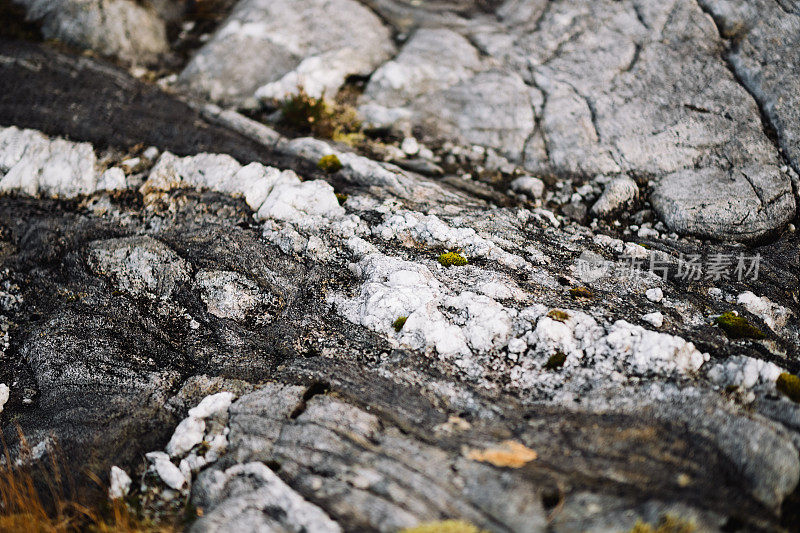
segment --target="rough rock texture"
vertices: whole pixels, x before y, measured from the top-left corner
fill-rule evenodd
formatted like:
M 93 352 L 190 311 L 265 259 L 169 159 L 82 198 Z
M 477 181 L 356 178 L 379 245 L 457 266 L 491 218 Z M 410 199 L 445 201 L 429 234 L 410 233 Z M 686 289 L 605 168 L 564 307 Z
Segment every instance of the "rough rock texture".
M 247 0 L 238 4 L 231 15 L 216 32 L 212 40 L 198 52 L 180 76 L 180 81 L 193 90 L 225 103 L 241 104 L 257 95 L 266 98 L 282 98 L 285 94 L 295 92 L 300 84 L 313 95 L 334 95 L 349 75 L 366 75 L 394 52 L 389 32 L 375 15 L 354 0 Z
M 23 5 L 27 12 L 27 18 L 40 23 L 43 36 L 48 39 L 57 39 L 74 46 L 90 49 L 104 55 L 116 57 L 129 62 L 151 62 L 168 50 L 165 24 L 154 10 L 147 8 L 132 0 L 9 0 Z
M 729 55 L 733 73 L 722 57 L 725 45 L 708 15 L 692 0 L 664 2 L 543 2 L 536 0 L 506 2 L 491 15 L 476 13 L 445 2 L 414 10 L 406 2 L 388 0 L 371 2 L 384 17 L 398 25 L 445 27 L 466 37 L 486 55 L 482 63 L 504 69 L 505 83 L 493 87 L 487 80 L 463 80 L 464 87 L 486 88 L 480 98 L 465 101 L 458 91 L 443 94 L 436 84 L 415 84 L 409 76 L 408 83 L 424 92 L 414 96 L 426 104 L 413 103 L 385 112 L 375 106 L 391 103 L 392 90 L 386 90 L 386 72 L 397 72 L 408 61 L 425 70 L 435 43 L 420 53 L 420 38 L 410 37 L 396 60 L 380 68 L 362 96 L 362 110 L 372 119 L 424 126 L 428 119 L 435 125 L 441 113 L 442 128 L 427 130 L 446 138 L 493 147 L 533 171 L 585 174 L 624 172 L 655 179 L 653 205 L 666 224 L 676 231 L 720 238 L 756 239 L 783 227 L 795 214 L 796 202 L 782 158 L 761 125 L 761 111 L 770 117 L 791 160 L 795 111 L 793 86 L 780 81 L 791 77 L 795 16 L 770 3 L 767 19 L 759 16 L 762 11 L 724 2 L 705 2 L 736 28 L 753 26 L 742 12 L 759 21 L 754 31 L 740 35 Z M 781 47 L 769 46 L 764 36 L 775 25 L 784 36 Z M 453 75 L 460 78 L 473 61 L 454 61 Z M 531 110 L 521 110 L 524 101 L 526 88 Z M 781 58 L 771 62 L 769 53 Z M 506 114 L 492 112 L 505 108 Z
M 784 152 L 796 171 L 800 166 L 800 104 L 797 77 L 790 74 L 796 71 L 800 56 L 798 41 L 800 37 L 800 11 L 794 2 L 750 2 L 702 0 L 699 4 L 713 16 L 722 37 L 731 42 L 727 57 L 737 77 L 758 102 L 765 115 L 767 126 L 775 131 Z
M 17 423 L 41 461 L 58 445 L 76 473 L 86 468 L 106 478 L 113 464 L 138 481 L 129 495 L 155 507 L 190 501 L 203 512 L 190 526 L 199 531 L 235 528 L 293 531 L 389 531 L 452 517 L 491 531 L 622 531 L 675 514 L 705 530 L 769 530 L 792 524 L 800 475 L 800 407 L 775 386 L 781 372 L 800 372 L 799 236 L 790 230 L 760 244 L 703 241 L 671 235 L 642 197 L 618 214 L 586 225 L 553 209 L 591 205 L 622 171 L 667 202 L 667 183 L 693 182 L 715 202 L 694 212 L 701 199 L 684 189 L 672 223 L 709 224 L 702 232 L 753 238 L 775 230 L 792 191 L 768 202 L 790 177 L 760 123 L 759 109 L 718 57 L 724 45 L 708 17 L 693 3 L 586 2 L 423 3 L 376 0 L 369 3 L 392 25 L 410 13 L 413 21 L 458 32 L 482 51 L 479 68 L 409 100 L 409 108 L 443 96 L 440 132 L 472 128 L 493 151 L 471 149 L 500 176 L 491 192 L 477 179 L 431 179 L 318 139 L 289 139 L 255 120 L 198 101 L 188 106 L 102 62 L 21 44 L 0 43 L 0 119 L 15 142 L 0 144 L 1 171 L 17 180 L 0 195 L 0 380 L 9 387 L 0 420 L 12 451 L 18 451 Z M 758 277 L 703 270 L 697 278 L 685 275 L 692 258 L 709 261 L 760 253 Z M 745 211 L 752 200 L 708 185 L 731 175 L 765 203 L 747 224 L 725 225 L 725 201 Z M 506 186 L 521 174 L 496 154 L 559 171 L 521 188 L 533 203 L 508 195 Z M 98 187 L 99 160 L 122 172 L 121 188 L 111 193 Z M 748 325 L 749 337 L 718 326 L 720 315 L 735 312 Z M 52 167 L 41 156 L 19 165 L 37 147 L 74 155 Z M 343 169 L 329 175 L 313 169 L 324 155 L 337 155 Z M 53 89 L 55 104 L 33 105 L 41 88 Z M 497 116 L 477 107 L 469 117 L 462 110 L 479 101 L 491 102 Z M 82 189 L 84 165 L 95 173 Z M 446 261 L 446 251 L 464 258 L 457 264 Z

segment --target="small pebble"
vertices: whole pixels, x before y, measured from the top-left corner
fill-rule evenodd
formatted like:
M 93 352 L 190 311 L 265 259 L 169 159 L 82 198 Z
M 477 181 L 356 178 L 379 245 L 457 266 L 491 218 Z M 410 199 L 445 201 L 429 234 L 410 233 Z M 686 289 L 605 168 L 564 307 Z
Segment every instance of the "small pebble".
M 647 290 L 645 294 L 648 300 L 655 302 L 660 302 L 663 298 L 663 293 L 662 289 L 658 288 L 652 288 Z

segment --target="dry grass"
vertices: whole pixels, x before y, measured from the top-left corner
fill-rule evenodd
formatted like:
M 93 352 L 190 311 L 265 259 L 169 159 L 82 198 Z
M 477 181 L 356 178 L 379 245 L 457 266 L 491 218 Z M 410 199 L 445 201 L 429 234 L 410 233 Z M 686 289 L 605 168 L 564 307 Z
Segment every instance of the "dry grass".
M 166 533 L 177 531 L 176 527 L 155 525 L 139 518 L 132 513 L 126 503 L 121 499 L 89 506 L 81 502 L 72 479 L 61 466 L 58 459 L 59 455 L 57 448 L 48 455 L 48 459 L 30 467 L 26 460 L 19 466 L 13 461 L 3 438 L 3 460 L 0 466 L 0 531 L 7 533 L 69 533 L 83 531 L 102 533 Z M 30 456 L 30 449 L 20 431 L 20 443 L 21 457 Z M 96 476 L 88 475 L 101 489 L 103 485 Z

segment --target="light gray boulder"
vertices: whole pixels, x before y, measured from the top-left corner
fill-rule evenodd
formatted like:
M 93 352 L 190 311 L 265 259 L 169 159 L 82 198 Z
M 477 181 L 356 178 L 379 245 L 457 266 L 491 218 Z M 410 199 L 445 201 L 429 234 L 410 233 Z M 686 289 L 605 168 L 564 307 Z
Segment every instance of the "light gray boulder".
M 93 50 L 103 55 L 112 56 L 132 63 L 145 63 L 155 61 L 159 55 L 169 51 L 164 22 L 154 10 L 144 7 L 140 3 L 129 0 L 13 0 L 26 9 L 28 19 L 40 22 L 44 38 L 57 39 L 74 46 Z
M 758 102 L 770 127 L 774 129 L 781 147 L 795 169 L 800 169 L 800 77 L 796 74 L 800 68 L 800 8 L 796 2 L 768 2 L 761 0 L 754 2 L 746 2 L 738 0 L 700 0 L 700 5 L 713 16 L 722 36 L 730 40 L 731 44 L 727 57 L 737 77 Z
M 368 75 L 383 61 L 389 58 L 394 51 L 390 33 L 377 16 L 354 0 L 244 0 L 237 5 L 233 12 L 217 31 L 211 41 L 196 53 L 179 77 L 179 82 L 192 91 L 226 104 L 240 105 L 253 99 L 260 87 L 259 97 L 279 98 L 298 89 L 301 84 L 310 94 L 334 96 L 349 75 Z

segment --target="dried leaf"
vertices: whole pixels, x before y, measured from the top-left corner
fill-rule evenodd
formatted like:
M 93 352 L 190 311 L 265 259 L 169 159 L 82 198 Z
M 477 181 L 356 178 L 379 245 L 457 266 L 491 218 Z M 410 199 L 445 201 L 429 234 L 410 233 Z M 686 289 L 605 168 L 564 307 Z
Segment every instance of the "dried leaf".
M 467 454 L 468 458 L 476 461 L 487 462 L 495 466 L 502 467 L 519 468 L 523 466 L 527 463 L 537 458 L 537 453 L 533 450 L 516 441 L 508 440 L 501 443 L 500 446 L 483 450 L 469 450 Z

